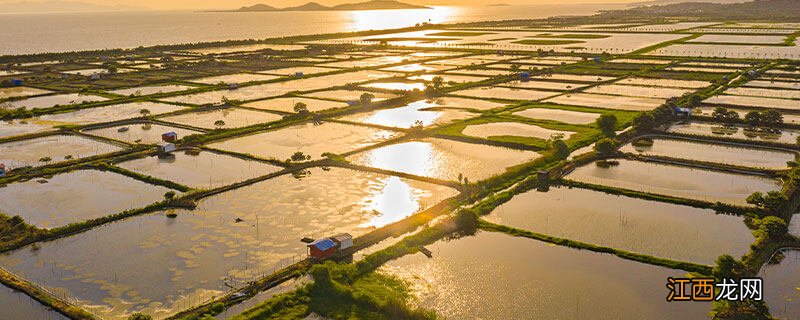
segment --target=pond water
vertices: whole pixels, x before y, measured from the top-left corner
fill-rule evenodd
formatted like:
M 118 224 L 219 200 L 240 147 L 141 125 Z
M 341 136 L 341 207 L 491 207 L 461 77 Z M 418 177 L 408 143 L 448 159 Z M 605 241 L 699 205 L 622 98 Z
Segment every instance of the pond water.
M 213 47 L 187 50 L 184 52 L 204 55 L 232 53 L 239 52 L 246 52 L 264 50 L 268 49 L 275 50 L 300 50 L 305 49 L 305 46 L 299 45 L 268 44 L 254 44 L 250 45 L 239 45 L 223 47 Z
M 391 67 L 381 69 L 382 71 L 399 72 L 432 72 L 444 70 L 451 69 L 451 67 L 435 66 L 429 65 L 425 65 L 416 63 L 417 64 L 409 64 Z
M 398 95 L 394 94 L 375 92 L 364 91 L 356 90 L 330 90 L 328 91 L 321 91 L 312 93 L 304 94 L 304 96 L 316 98 L 329 99 L 333 100 L 346 102 L 351 101 L 358 101 L 362 94 L 367 93 L 371 94 L 375 97 L 371 100 L 374 102 L 381 101 L 389 99 L 398 97 Z
M 800 132 L 792 129 L 781 129 L 779 133 L 754 131 L 738 126 L 725 125 L 725 126 L 712 123 L 696 122 L 691 122 L 687 123 L 676 123 L 669 127 L 667 131 L 669 132 L 716 137 L 725 137 L 746 140 L 756 140 L 769 141 L 790 144 L 796 144 L 797 138 L 800 134 Z
M 420 90 L 420 91 L 425 89 L 425 84 L 417 82 L 412 83 L 408 82 L 378 82 L 374 83 L 364 84 L 363 87 L 382 89 L 390 90 L 405 91 Z
M 779 319 L 796 319 L 800 318 L 800 250 L 795 249 L 783 251 L 784 258 L 778 265 L 765 265 L 758 276 L 764 279 L 764 298 L 770 308 L 771 315 Z
M 674 67 L 670 67 L 664 70 L 673 71 L 687 72 L 710 73 L 731 73 L 739 71 L 741 69 L 735 68 L 729 68 L 715 67 L 717 68 L 709 67 L 701 67 L 679 66 Z
M 12 183 L 0 189 L 3 195 L 0 199 L 0 211 L 10 216 L 19 215 L 28 223 L 43 228 L 53 228 L 121 212 L 130 209 L 140 208 L 164 199 L 164 194 L 171 189 L 145 183 L 116 173 L 93 170 L 81 170 L 59 174 L 47 179 L 38 179 L 22 182 Z
M 356 236 L 429 207 L 457 193 L 451 188 L 384 175 L 334 168 L 328 171 L 314 168 L 302 179 L 286 175 L 203 199 L 195 211 L 175 210 L 176 218 L 169 218 L 162 212 L 140 216 L 101 226 L 86 232 L 40 244 L 38 251 L 27 247 L 0 256 L 0 265 L 36 283 L 79 299 L 82 306 L 109 319 L 123 319 L 132 312 L 141 312 L 162 318 L 221 294 L 225 283 L 238 286 L 278 267 L 285 266 L 306 256 L 306 245 L 299 240 L 303 237 L 319 238 L 345 231 Z
M 510 100 L 539 100 L 559 94 L 560 93 L 527 89 L 520 89 L 501 87 L 481 87 L 477 88 L 451 92 L 451 94 L 463 96 L 482 98 L 490 98 Z
M 203 151 L 196 155 L 178 151 L 173 153 L 174 157 L 166 158 L 160 158 L 156 156 L 143 158 L 122 162 L 116 165 L 126 169 L 162 179 L 172 181 L 195 188 L 209 188 L 223 186 L 279 171 L 283 168 L 264 163 L 211 152 Z
M 11 98 L 39 95 L 51 93 L 52 91 L 34 88 L 21 86 L 14 87 L 10 87 L 0 88 L 0 100 Z
M 710 82 L 694 80 L 661 79 L 654 78 L 628 77 L 614 82 L 618 84 L 663 87 L 670 88 L 678 88 L 697 89 L 706 87 L 710 85 Z
M 559 187 L 551 187 L 548 192 L 531 191 L 514 196 L 510 201 L 496 208 L 485 219 L 495 223 L 540 233 L 659 257 L 708 265 L 713 265 L 717 257 L 723 254 L 730 254 L 737 257 L 747 253 L 754 238 L 741 217 L 717 214 L 712 210 L 694 208 L 672 204 L 614 195 L 586 189 Z
M 420 306 L 434 309 L 441 316 L 451 319 L 636 319 L 705 319 L 711 303 L 669 303 L 665 301 L 667 277 L 683 277 L 685 272 L 621 259 L 614 256 L 550 245 L 531 239 L 514 237 L 500 233 L 482 232 L 475 236 L 451 241 L 440 241 L 426 247 L 433 252 L 433 259 L 420 254 L 408 255 L 387 263 L 380 271 L 399 276 L 412 284 L 412 291 Z
M 26 319 L 49 320 L 68 320 L 68 318 L 55 311 L 35 300 L 23 293 L 2 285 L 0 285 L 0 308 L 7 319 Z
M 569 105 L 592 107 L 599 108 L 633 111 L 646 111 L 654 109 L 663 103 L 665 99 L 656 98 L 636 97 L 616 96 L 599 94 L 585 93 L 573 93 L 559 96 L 545 100 L 547 102 Z
M 420 100 L 398 108 L 377 110 L 372 112 L 362 113 L 345 116 L 341 120 L 379 125 L 391 127 L 408 128 L 414 126 L 417 121 L 421 121 L 423 126 L 440 125 L 455 121 L 480 116 L 478 114 L 458 109 L 443 109 L 427 110 L 431 108 L 443 107 L 434 100 L 430 101 L 424 100 Z
M 220 84 L 218 83 L 235 84 L 244 83 L 256 81 L 265 81 L 274 79 L 279 78 L 279 76 L 260 74 L 243 73 L 234 74 L 207 77 L 195 79 L 189 79 L 188 81 L 199 83 L 208 84 Z
M 188 135 L 203 133 L 198 131 L 149 123 L 136 123 L 126 125 L 116 126 L 98 129 L 87 130 L 83 131 L 88 134 L 109 138 L 130 143 L 149 144 L 155 144 L 162 141 L 162 134 L 169 132 L 174 132 L 178 134 L 178 138 L 182 138 Z M 123 128 L 129 128 L 123 132 L 118 131 Z
M 743 86 L 752 87 L 776 88 L 789 89 L 800 90 L 800 82 L 788 81 L 783 81 L 761 80 L 753 80 L 748 82 Z
M 0 144 L 0 163 L 4 163 L 9 169 L 25 166 L 36 166 L 46 164 L 39 160 L 46 157 L 52 158 L 50 163 L 68 160 L 70 156 L 75 159 L 89 157 L 123 150 L 120 147 L 92 139 L 79 136 L 67 135 L 54 135 L 49 136 L 10 142 Z
M 800 100 L 800 90 L 771 89 L 761 88 L 735 87 L 736 88 L 731 88 L 725 91 L 726 94 L 747 96 L 766 97 L 776 98 L 791 99 L 796 99 Z M 794 105 L 800 108 L 800 101 Z
M 675 44 L 646 53 L 646 55 L 693 57 L 734 58 L 732 59 L 782 59 L 786 57 L 797 57 L 800 52 L 800 47 L 796 46 L 753 45 L 691 44 Z
M 334 71 L 338 71 L 340 69 L 318 67 L 314 66 L 298 66 L 294 67 L 265 70 L 256 72 L 256 73 L 273 75 L 282 77 L 287 76 L 294 76 L 298 73 L 303 73 L 303 75 L 309 75 L 330 72 Z
M 23 120 L 0 120 L 0 138 L 10 137 L 15 136 L 34 133 L 46 131 L 51 128 L 51 125 L 45 123 L 41 123 L 32 119 L 27 119 Z
M 564 74 L 547 74 L 549 75 L 544 75 L 533 77 L 533 79 L 552 80 L 570 81 L 583 82 L 596 82 L 607 81 L 615 78 L 613 77 L 598 75 L 586 75 Z
M 505 172 L 506 168 L 534 160 L 540 156 L 538 153 L 485 145 L 467 143 L 437 138 L 428 138 L 416 141 L 412 141 L 386 146 L 351 156 L 348 159 L 357 164 L 393 171 L 448 180 L 457 181 L 459 173 L 471 181 L 482 180 Z
M 517 88 L 534 89 L 559 90 L 565 90 L 578 89 L 587 86 L 587 84 L 582 84 L 566 82 L 542 81 L 512 81 L 512 82 L 501 84 L 505 86 Z
M 110 90 L 109 92 L 113 93 L 127 96 L 132 95 L 150 95 L 158 93 L 166 93 L 182 91 L 191 89 L 196 87 L 181 85 L 167 84 L 167 85 L 135 87 L 115 90 Z
M 165 117 L 159 120 L 170 122 L 206 129 L 213 129 L 218 127 L 214 124 L 221 119 L 224 123 L 220 128 L 230 129 L 277 121 L 283 118 L 279 115 L 271 113 L 238 108 L 224 108 L 205 111 L 200 111 Z
M 750 194 L 757 191 L 765 193 L 769 191 L 780 190 L 781 186 L 779 181 L 765 177 L 713 171 L 665 164 L 619 159 L 619 165 L 606 168 L 600 167 L 593 163 L 578 168 L 568 175 L 567 179 L 601 185 L 676 197 L 701 200 L 712 202 L 720 202 L 737 205 L 748 205 L 745 200 Z
M 339 154 L 351 151 L 387 140 L 400 134 L 392 131 L 371 128 L 363 126 L 351 125 L 333 122 L 326 122 L 320 125 L 315 125 L 310 123 L 297 125 L 214 143 L 208 147 L 254 155 L 265 158 L 273 158 L 279 160 L 289 159 L 295 152 L 299 151 L 316 159 L 320 159 L 323 153 L 328 152 Z
M 461 132 L 465 135 L 486 138 L 506 136 L 529 137 L 537 138 L 546 140 L 550 138 L 554 135 L 563 135 L 566 140 L 574 133 L 567 131 L 562 131 L 547 129 L 536 125 L 514 122 L 494 122 L 485 124 L 469 125 Z
M 447 74 L 460 75 L 481 76 L 488 77 L 492 77 L 511 74 L 510 70 L 482 69 L 459 69 L 457 70 L 452 70 L 447 72 Z
M 315 112 L 329 109 L 347 107 L 346 103 L 334 101 L 316 99 L 297 97 L 289 97 L 285 98 L 279 98 L 266 100 L 262 100 L 245 104 L 241 106 L 266 110 L 271 110 L 292 113 L 296 113 L 294 110 L 294 106 L 298 103 L 304 103 L 310 112 Z
M 436 77 L 442 77 L 445 85 L 453 83 L 457 84 L 461 83 L 465 83 L 481 81 L 488 79 L 485 77 L 473 76 L 459 75 L 437 74 L 424 74 L 426 75 L 412 76 L 407 78 L 410 80 L 415 80 L 432 81 Z
M 532 108 L 516 112 L 513 114 L 520 116 L 535 119 L 554 120 L 574 124 L 589 124 L 595 122 L 598 117 L 602 114 L 598 113 L 593 113 L 547 108 L 536 108 Z
M 679 97 L 692 91 L 688 89 L 642 86 L 634 86 L 614 84 L 598 85 L 583 91 L 586 92 L 591 93 L 638 97 L 657 98 L 665 99 L 673 97 Z
M 60 94 L 34 97 L 21 100 L 9 101 L 3 103 L 6 104 L 10 104 L 12 108 L 25 107 L 29 109 L 48 108 L 57 105 L 64 105 L 79 104 L 85 102 L 90 102 L 106 100 L 108 99 L 98 96 L 88 95 L 73 93 L 68 94 Z
M 464 98 L 452 97 L 440 97 L 435 99 L 436 103 L 437 104 L 442 107 L 453 108 L 469 109 L 482 111 L 494 109 L 506 106 L 506 104 L 487 100 L 477 99 Z
M 697 38 L 686 41 L 688 43 L 700 42 L 701 43 L 722 43 L 753 44 L 779 44 L 783 43 L 785 36 L 746 35 L 736 35 L 714 34 L 705 34 Z
M 162 103 L 144 102 L 135 102 L 123 104 L 83 109 L 71 112 L 43 115 L 39 117 L 40 121 L 51 123 L 54 125 L 65 124 L 86 124 L 108 122 L 132 118 L 143 117 L 141 111 L 145 109 L 150 111 L 149 115 L 157 115 L 185 109 L 184 107 Z
M 698 142 L 688 140 L 655 138 L 652 146 L 635 146 L 631 144 L 627 144 L 620 149 L 620 151 L 646 155 L 663 156 L 676 158 L 735 165 L 758 168 L 777 169 L 784 169 L 788 168 L 787 161 L 795 161 L 795 154 L 790 152 L 755 148 Z

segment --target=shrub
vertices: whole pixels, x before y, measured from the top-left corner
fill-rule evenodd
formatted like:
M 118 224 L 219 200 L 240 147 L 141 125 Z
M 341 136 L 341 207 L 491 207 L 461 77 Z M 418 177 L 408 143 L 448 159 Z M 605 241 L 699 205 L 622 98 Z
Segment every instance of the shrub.
M 788 231 L 788 226 L 786 222 L 782 219 L 778 217 L 774 216 L 768 216 L 763 218 L 759 224 L 759 232 L 768 239 L 779 239 L 785 236 Z
M 609 156 L 615 154 L 618 142 L 616 140 L 608 138 L 604 138 L 596 142 L 594 149 L 600 156 Z
M 605 135 L 610 137 L 615 135 L 616 126 L 618 121 L 615 115 L 611 114 L 603 114 L 596 120 L 596 124 L 598 127 Z

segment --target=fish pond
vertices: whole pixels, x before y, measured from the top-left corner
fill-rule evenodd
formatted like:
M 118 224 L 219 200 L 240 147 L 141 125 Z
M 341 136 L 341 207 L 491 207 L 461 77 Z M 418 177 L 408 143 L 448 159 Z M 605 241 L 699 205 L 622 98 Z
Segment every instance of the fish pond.
M 415 126 L 418 122 L 424 126 L 439 125 L 448 123 L 453 121 L 480 116 L 478 114 L 458 109 L 441 108 L 442 106 L 435 100 L 420 100 L 399 108 L 385 109 L 364 113 L 355 114 L 343 117 L 341 120 L 385 126 L 391 127 L 408 128 Z M 430 110 L 432 107 L 437 109 Z
M 41 137 L 4 143 L 0 144 L 0 163 L 4 163 L 9 168 L 13 168 L 25 166 L 36 166 L 73 159 L 89 157 L 123 150 L 120 147 L 81 136 L 69 135 L 50 135 L 52 136 Z
M 662 156 L 685 159 L 758 168 L 777 169 L 787 169 L 787 161 L 795 161 L 795 153 L 777 150 L 754 148 L 721 144 L 716 144 L 678 139 L 654 138 L 652 146 L 648 146 L 628 144 L 622 147 L 620 151 L 645 155 Z

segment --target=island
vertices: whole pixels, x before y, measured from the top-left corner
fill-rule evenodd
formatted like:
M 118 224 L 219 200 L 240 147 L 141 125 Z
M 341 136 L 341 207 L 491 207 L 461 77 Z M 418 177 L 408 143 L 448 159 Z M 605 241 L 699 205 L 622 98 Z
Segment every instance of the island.
M 405 9 L 431 9 L 430 7 L 415 5 L 392 0 L 373 0 L 365 2 L 344 4 L 337 5 L 330 7 L 314 2 L 310 2 L 300 6 L 282 8 L 278 8 L 264 4 L 258 4 L 250 6 L 242 7 L 238 9 L 229 11 L 230 12 L 260 12 L 283 11 L 347 11 L 370 10 L 382 10 Z

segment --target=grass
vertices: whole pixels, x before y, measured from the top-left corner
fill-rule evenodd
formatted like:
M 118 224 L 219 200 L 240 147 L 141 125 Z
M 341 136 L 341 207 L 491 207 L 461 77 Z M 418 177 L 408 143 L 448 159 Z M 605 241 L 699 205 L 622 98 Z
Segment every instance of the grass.
M 564 45 L 573 44 L 584 43 L 584 41 L 572 40 L 558 40 L 536 39 L 526 39 L 524 40 L 513 41 L 512 43 L 528 45 Z
M 663 48 L 676 44 L 681 43 L 698 38 L 703 34 L 697 33 L 688 36 L 673 40 L 663 42 L 656 44 L 643 48 L 636 50 L 630 53 L 632 55 L 639 55 L 647 53 Z

